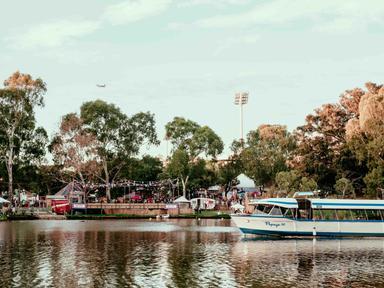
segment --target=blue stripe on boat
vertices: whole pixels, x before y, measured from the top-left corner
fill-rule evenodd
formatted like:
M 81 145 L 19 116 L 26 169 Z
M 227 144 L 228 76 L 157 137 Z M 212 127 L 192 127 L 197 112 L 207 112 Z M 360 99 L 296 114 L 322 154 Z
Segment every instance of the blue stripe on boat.
M 368 206 L 372 207 L 377 206 L 383 207 L 384 206 L 384 202 L 383 204 L 375 203 L 353 203 L 333 202 L 321 202 L 311 201 L 311 204 L 314 205 L 334 206 Z M 276 204 L 295 205 L 297 205 L 297 202 L 295 201 L 290 202 L 274 200 L 264 200 L 265 203 L 259 203 L 262 205 L 267 203 Z M 258 203 L 254 203 L 252 204 L 256 204 Z
M 251 234 L 269 236 L 313 236 L 312 232 L 296 231 L 297 232 L 291 231 L 278 231 L 264 230 L 258 229 L 238 228 L 245 234 Z M 358 236 L 365 237 L 384 237 L 384 233 L 366 233 L 344 232 L 316 232 L 316 236 L 331 237 L 347 237 L 351 236 L 358 237 Z
M 311 201 L 312 205 L 331 206 L 384 206 L 384 204 L 366 203 L 339 203 L 317 202 L 312 202 Z
M 249 214 L 251 215 L 231 215 L 232 218 L 237 217 L 243 217 L 260 218 L 285 219 L 293 221 L 302 222 L 384 222 L 384 220 L 366 220 L 362 219 L 358 220 L 347 220 L 327 219 L 315 219 L 317 220 L 309 219 L 297 219 L 289 218 L 284 216 L 270 215 L 255 215 Z

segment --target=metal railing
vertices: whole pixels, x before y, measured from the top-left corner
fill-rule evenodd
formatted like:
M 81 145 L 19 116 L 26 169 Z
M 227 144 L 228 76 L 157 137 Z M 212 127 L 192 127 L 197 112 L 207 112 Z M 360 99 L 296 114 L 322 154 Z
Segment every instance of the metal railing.
M 150 210 L 157 209 L 164 209 L 166 208 L 166 204 L 162 203 L 87 203 L 86 206 L 87 209 L 146 209 Z

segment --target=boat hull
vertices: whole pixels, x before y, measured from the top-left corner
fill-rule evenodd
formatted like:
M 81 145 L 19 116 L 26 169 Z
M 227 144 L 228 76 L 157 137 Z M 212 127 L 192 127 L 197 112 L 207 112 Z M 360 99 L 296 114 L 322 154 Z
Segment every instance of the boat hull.
M 360 220 L 298 220 L 282 217 L 251 215 L 232 215 L 232 218 L 237 227 L 245 234 L 250 234 L 267 236 L 290 237 L 311 237 L 315 236 L 326 237 L 384 237 L 384 221 L 374 220 L 370 221 Z

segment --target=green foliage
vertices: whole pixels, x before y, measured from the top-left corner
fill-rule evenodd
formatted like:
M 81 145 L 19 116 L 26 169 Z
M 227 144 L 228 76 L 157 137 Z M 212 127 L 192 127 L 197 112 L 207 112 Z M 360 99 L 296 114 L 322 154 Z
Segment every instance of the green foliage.
M 189 176 L 193 164 L 192 162 L 190 166 L 189 156 L 188 154 L 185 150 L 181 149 L 177 149 L 173 154 L 167 166 L 167 170 L 168 174 L 172 177 L 184 178 L 188 176 Z
M 348 195 L 353 195 L 355 194 L 355 190 L 353 185 L 351 181 L 349 179 L 345 178 L 341 178 L 337 180 L 334 187 L 336 192 L 338 195 L 342 195 L 342 199 L 343 198 Z
M 301 191 L 315 191 L 317 188 L 317 182 L 313 179 L 305 177 L 303 177 L 300 182 L 299 189 Z
M 23 161 L 29 163 L 35 163 L 40 160 L 45 153 L 45 148 L 47 137 L 45 130 L 41 128 L 34 129 L 36 123 L 34 111 L 36 107 L 43 106 L 43 96 L 46 91 L 46 84 L 39 78 L 34 80 L 30 75 L 21 73 L 17 71 L 4 81 L 4 89 L 0 89 L 0 160 L 4 161 L 7 169 L 9 198 L 12 198 L 13 192 L 14 166 L 16 162 L 20 165 Z
M 292 171 L 285 171 L 277 173 L 276 178 L 276 183 L 280 191 L 283 191 L 287 193 L 291 193 L 297 191 L 315 191 L 317 188 L 317 184 L 315 180 L 307 177 L 301 177 L 300 173 L 299 172 L 295 170 L 290 170 Z
M 224 145 L 221 139 L 212 129 L 207 126 L 200 126 L 196 123 L 190 120 L 185 119 L 180 117 L 175 117 L 172 121 L 166 124 L 166 136 L 171 142 L 173 144 L 174 150 L 179 149 L 185 150 L 191 160 L 194 159 L 204 153 L 206 157 L 212 157 L 214 158 L 222 152 L 224 148 Z
M 104 174 L 104 181 L 107 185 L 115 178 L 119 176 L 120 171 L 124 165 L 126 159 L 138 154 L 141 147 L 144 143 L 158 145 L 159 143 L 156 133 L 154 115 L 150 113 L 137 113 L 130 118 L 126 115 L 117 107 L 113 104 L 109 104 L 101 100 L 98 100 L 84 103 L 81 107 L 81 112 L 80 116 L 88 131 L 94 135 L 99 143 L 97 149 L 102 163 Z M 107 199 L 111 198 L 109 185 L 107 187 Z
M 130 118 L 120 111 L 121 110 L 113 104 L 109 104 L 101 100 L 97 100 L 84 103 L 81 107 L 81 118 L 89 131 L 95 135 L 100 143 L 99 150 L 100 155 L 107 158 L 116 156 L 125 157 L 129 157 L 138 153 L 141 146 L 146 140 L 148 144 L 159 144 L 156 133 L 154 115 L 148 112 L 146 113 L 141 112 L 134 115 Z
M 13 186 L 31 191 L 53 193 L 63 181 L 70 181 L 77 174 L 84 182 L 102 178 L 107 185 L 120 178 L 148 181 L 163 178 L 179 178 L 185 196 L 187 189 L 197 189 L 219 183 L 227 190 L 234 184 L 234 180 L 240 173 L 244 173 L 253 179 L 258 185 L 277 186 L 279 190 L 289 193 L 297 190 L 306 191 L 320 189 L 325 192 L 336 192 L 344 197 L 352 195 L 373 197 L 384 196 L 384 86 L 367 82 L 365 90 L 357 88 L 345 91 L 337 104 L 325 104 L 306 117 L 304 125 L 297 128 L 292 135 L 283 125 L 262 125 L 248 134 L 245 143 L 234 141 L 231 147 L 233 153 L 226 162 L 216 161 L 216 157 L 223 151 L 224 145 L 220 137 L 209 127 L 181 117 L 176 117 L 165 126 L 167 139 L 172 143 L 172 153 L 164 170 L 160 160 L 150 156 L 137 157 L 143 145 L 159 145 L 156 133 L 154 115 L 148 112 L 141 112 L 128 117 L 119 107 L 101 100 L 87 102 L 82 105 L 80 115 L 71 113 L 64 116 L 58 133 L 53 137 L 49 150 L 53 154 L 54 165 L 43 165 L 48 138 L 45 129 L 36 126 L 35 109 L 43 106 L 47 85 L 40 79 L 33 79 L 30 75 L 16 72 L 4 82 L 4 88 L 0 89 L 0 186 L 3 191 L 7 187 L 12 194 Z
M 132 158 L 126 161 L 127 162 L 121 172 L 121 177 L 122 177 L 139 181 L 152 181 L 159 180 L 162 172 L 163 167 L 162 163 L 158 158 L 147 155 L 145 155 L 140 159 Z
M 299 143 L 297 153 L 300 157 L 300 160 L 295 167 L 303 175 L 308 175 L 316 180 L 321 189 L 327 191 L 332 191 L 335 183 L 338 171 L 336 165 L 339 161 L 340 150 L 343 148 L 346 142 L 345 135 L 345 126 L 348 121 L 354 114 L 350 111 L 346 109 L 340 104 L 326 104 L 315 110 L 315 113 L 307 115 L 305 125 L 298 127 L 294 135 Z
M 247 175 L 260 185 L 270 185 L 274 184 L 276 174 L 282 171 L 286 171 L 288 169 L 287 162 L 290 158 L 290 156 L 295 147 L 294 139 L 288 132 L 284 126 L 276 125 L 262 125 L 256 130 L 249 132 L 245 146 L 240 154 L 242 165 L 246 175 Z
M 86 128 L 81 118 L 76 113 L 70 113 L 62 117 L 59 132 L 56 133 L 51 142 L 49 149 L 53 156 L 54 163 L 62 167 L 61 172 L 62 176 L 68 174 L 74 179 L 76 179 L 83 183 L 94 181 L 96 177 L 100 172 L 100 158 L 98 154 L 99 143 L 95 135 Z
M 196 131 L 200 126 L 196 122 L 189 120 L 186 119 L 182 117 L 175 117 L 171 122 L 167 123 L 165 127 L 166 131 L 166 138 L 171 140 L 171 143 L 176 147 L 183 147 L 188 144 L 190 138 L 191 139 L 192 138 Z
M 235 183 L 236 177 L 242 173 L 242 163 L 239 156 L 238 155 L 234 155 L 231 157 L 229 157 L 228 161 L 218 165 L 217 176 L 217 183 L 223 185 L 225 190 L 225 191 L 229 191 L 232 187 L 232 186 L 237 184 L 239 183 Z
M 173 145 L 173 153 L 167 166 L 166 173 L 172 177 L 176 177 L 181 180 L 183 191 L 183 196 L 186 196 L 187 186 L 189 183 L 192 188 L 209 186 L 213 182 L 214 174 L 215 173 L 206 168 L 206 161 L 198 157 L 203 154 L 207 157 L 215 158 L 224 150 L 224 145 L 220 137 L 210 128 L 206 126 L 200 126 L 195 122 L 179 117 L 175 117 L 172 121 L 166 124 L 166 137 L 170 140 Z
M 299 190 L 300 180 L 300 176 L 299 172 L 295 170 L 290 170 L 292 171 L 284 171 L 277 173 L 275 180 L 276 183 L 280 191 L 284 191 L 288 193 L 293 192 Z
M 215 173 L 211 168 L 209 164 L 206 160 L 202 159 L 198 159 L 191 168 L 191 171 L 189 179 L 189 188 L 193 191 L 195 191 L 201 188 L 205 188 L 206 189 L 213 185 L 217 183 L 217 177 Z
M 372 197 L 376 197 L 377 195 L 381 195 L 379 196 L 382 197 L 384 184 L 384 169 L 381 167 L 376 167 L 378 168 L 373 168 L 364 178 L 364 182 L 366 183 L 368 196 Z

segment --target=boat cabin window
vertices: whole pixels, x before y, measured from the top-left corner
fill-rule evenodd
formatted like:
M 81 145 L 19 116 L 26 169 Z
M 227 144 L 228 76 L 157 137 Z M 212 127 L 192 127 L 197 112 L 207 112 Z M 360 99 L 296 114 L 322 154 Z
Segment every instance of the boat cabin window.
M 292 209 L 283 207 L 280 207 L 280 211 L 281 210 L 283 216 L 287 218 L 293 218 L 294 213 L 293 213 Z
M 323 218 L 321 211 L 322 210 L 317 209 L 313 209 L 313 220 L 322 220 Z
M 349 210 L 336 210 L 336 211 L 337 216 L 336 214 L 338 220 L 351 220 L 351 211 Z
M 379 210 L 357 209 L 337 209 L 339 210 L 333 209 L 313 209 L 313 220 L 383 220 L 384 215 L 383 211 Z
M 323 209 L 325 210 L 320 210 L 320 212 L 322 216 L 321 220 L 336 220 L 338 219 L 337 216 L 336 210 L 332 209 Z
M 383 214 L 381 210 L 366 210 L 368 220 L 383 220 Z
M 259 204 L 257 206 L 256 204 L 253 214 L 265 214 L 269 213 L 269 211 L 271 208 L 271 206 L 268 210 L 267 205 L 263 205 Z M 264 211 L 268 211 L 268 212 L 264 212 Z
M 288 208 L 287 208 L 285 212 L 283 212 L 285 217 L 289 218 L 293 218 L 294 217 L 294 213 L 292 209 Z
M 283 214 L 279 206 L 272 206 L 274 207 L 270 210 L 269 215 L 280 216 L 284 215 Z
M 352 216 L 352 220 L 366 220 L 368 219 L 367 214 L 365 210 L 359 210 L 355 209 L 357 210 L 350 210 Z

